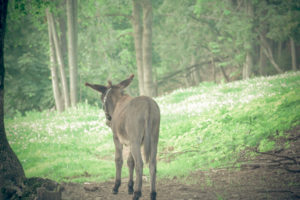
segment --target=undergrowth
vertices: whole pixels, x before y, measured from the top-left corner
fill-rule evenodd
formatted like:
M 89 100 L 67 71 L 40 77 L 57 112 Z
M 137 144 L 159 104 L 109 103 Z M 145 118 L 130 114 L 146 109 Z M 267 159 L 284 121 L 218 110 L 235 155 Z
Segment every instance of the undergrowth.
M 300 124 L 300 72 L 293 72 L 277 76 L 258 78 L 217 85 L 210 83 L 203 83 L 196 87 L 184 89 L 179 89 L 169 94 L 156 98 L 161 110 L 161 122 L 158 157 L 158 178 L 184 177 L 192 171 L 228 166 L 239 165 L 238 160 L 240 153 L 250 148 L 256 148 L 260 151 L 268 151 L 276 148 L 274 140 L 279 137 L 287 137 L 286 131 Z M 114 177 L 114 148 L 111 130 L 106 126 L 103 111 L 96 107 L 85 103 L 70 109 L 61 114 L 49 111 L 37 112 L 28 112 L 25 117 L 18 116 L 12 119 L 6 119 L 6 132 L 10 143 L 20 160 L 25 170 L 27 177 L 37 176 L 50 178 L 59 181 L 83 182 L 88 181 L 104 181 Z M 123 177 L 128 175 L 126 164 L 123 164 Z M 148 174 L 149 169 L 145 168 L 144 173 Z

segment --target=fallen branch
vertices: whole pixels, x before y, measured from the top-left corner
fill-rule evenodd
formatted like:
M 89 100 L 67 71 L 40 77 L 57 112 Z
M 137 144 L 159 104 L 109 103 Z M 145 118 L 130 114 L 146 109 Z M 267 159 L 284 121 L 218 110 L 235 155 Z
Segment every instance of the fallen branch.
M 286 165 L 284 165 L 284 169 L 288 171 L 288 172 L 295 173 L 300 173 L 300 170 L 297 170 L 291 169 Z
M 258 193 L 290 193 L 292 196 L 291 195 L 292 199 L 296 199 L 300 198 L 300 196 L 296 193 L 292 191 L 288 190 L 257 190 Z
M 168 155 L 175 154 L 181 154 L 193 152 L 203 152 L 199 150 L 185 150 L 185 151 L 171 152 L 162 152 L 159 154 L 167 154 L 165 155 L 170 154 Z
M 295 163 L 293 164 L 298 164 L 297 160 L 291 157 L 283 155 L 279 155 L 268 152 L 261 152 L 257 150 L 255 150 L 255 152 L 261 154 L 270 155 L 275 157 L 284 158 L 290 160 L 291 160 Z
M 198 63 L 195 64 L 182 69 L 180 69 L 161 78 L 157 81 L 158 86 L 159 85 L 161 84 L 167 80 L 185 71 L 190 71 L 194 69 L 195 68 L 200 68 L 204 65 L 212 63 L 210 62 L 212 61 L 208 60 L 206 61 L 205 61 Z M 220 59 L 216 59 L 216 62 L 220 62 Z

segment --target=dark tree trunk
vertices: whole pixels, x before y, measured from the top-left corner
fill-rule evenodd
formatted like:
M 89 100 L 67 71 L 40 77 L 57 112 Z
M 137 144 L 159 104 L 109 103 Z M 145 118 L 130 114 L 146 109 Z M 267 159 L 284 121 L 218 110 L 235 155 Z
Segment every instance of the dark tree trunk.
M 291 53 L 292 65 L 292 70 L 296 71 L 297 70 L 296 57 L 296 52 L 294 39 L 291 37 L 290 38 Z
M 273 57 L 273 53 L 264 35 L 263 34 L 259 34 L 261 42 L 263 52 L 269 60 L 274 67 L 278 73 L 283 73 L 283 72 L 276 62 L 275 61 Z
M 230 81 L 230 80 L 227 74 L 226 73 L 225 69 L 222 67 L 220 67 L 222 74 L 224 77 L 227 83 L 228 82 Z
M 280 59 L 282 55 L 282 42 L 279 41 L 278 43 L 277 52 L 277 58 Z
M 212 78 L 215 83 L 216 83 L 216 68 L 213 56 L 211 59 L 212 71 Z
M 260 76 L 263 76 L 264 74 L 264 69 L 266 66 L 266 58 L 264 52 L 263 54 L 263 49 L 262 45 L 260 45 L 260 49 L 259 60 L 259 72 Z
M 10 199 L 9 195 L 14 195 L 6 193 L 8 192 L 2 193 L 2 191 L 10 190 L 18 192 L 17 193 L 21 193 L 21 187 L 22 183 L 25 178 L 25 176 L 23 168 L 15 153 L 14 153 L 9 144 L 6 136 L 4 124 L 4 76 L 5 72 L 4 63 L 4 55 L 3 57 L 4 49 L 4 40 L 6 20 L 7 8 L 8 0 L 0 0 L 0 76 L 1 80 L 0 90 L 0 192 L 0 199 Z M 16 195 L 22 195 L 18 194 Z
M 198 68 L 197 65 L 197 61 L 195 56 L 193 55 L 192 54 L 191 62 L 191 66 L 195 66 L 192 70 L 192 75 L 194 82 L 195 85 L 199 85 L 199 84 L 201 81 Z
M 190 87 L 194 85 L 191 72 L 192 69 L 188 66 L 186 67 L 185 68 L 185 76 L 184 74 L 185 78 L 185 81 L 186 87 Z
M 243 66 L 243 79 L 249 79 L 251 75 L 252 72 L 253 60 L 252 56 L 250 52 L 247 52 L 246 58 L 245 62 Z

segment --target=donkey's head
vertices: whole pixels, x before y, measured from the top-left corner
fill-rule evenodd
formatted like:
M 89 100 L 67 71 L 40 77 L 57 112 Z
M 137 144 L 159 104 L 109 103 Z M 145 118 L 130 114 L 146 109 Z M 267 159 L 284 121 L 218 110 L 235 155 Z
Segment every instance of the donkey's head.
M 106 117 L 109 120 L 111 120 L 112 113 L 114 112 L 115 107 L 117 103 L 122 97 L 124 94 L 124 90 L 131 82 L 134 76 L 133 73 L 129 78 L 122 81 L 118 84 L 117 85 L 113 85 L 111 81 L 108 81 L 108 85 L 107 86 L 95 84 L 85 83 L 85 86 L 88 86 L 97 91 L 101 93 L 101 99 L 104 111 L 105 111 Z

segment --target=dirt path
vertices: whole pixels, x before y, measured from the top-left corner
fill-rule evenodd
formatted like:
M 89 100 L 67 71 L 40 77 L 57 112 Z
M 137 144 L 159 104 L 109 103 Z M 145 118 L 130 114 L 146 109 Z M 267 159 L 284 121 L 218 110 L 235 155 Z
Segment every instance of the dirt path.
M 299 174 L 292 174 L 283 169 L 276 169 L 259 168 L 255 169 L 249 169 L 238 171 L 223 169 L 206 172 L 199 172 L 195 173 L 189 178 L 188 182 L 196 181 L 194 184 L 186 184 L 180 183 L 175 180 L 162 180 L 158 182 L 158 194 L 157 199 L 166 200 L 178 199 L 179 200 L 196 200 L 201 199 L 205 200 L 226 199 L 278 199 L 300 199 L 300 178 Z M 91 183 L 82 185 L 73 183 L 65 184 L 65 190 L 62 197 L 64 199 L 83 200 L 122 200 L 131 199 L 131 196 L 127 194 L 127 181 L 123 179 L 123 184 L 118 195 L 112 195 L 111 190 L 113 185 L 113 181 L 102 183 Z M 150 187 L 148 182 L 144 181 L 143 190 L 143 196 L 140 200 L 149 199 Z
M 204 172 L 200 171 L 190 174 L 184 183 L 177 181 L 176 177 L 172 180 L 159 180 L 157 184 L 157 199 L 162 200 L 171 200 L 175 199 L 182 200 L 196 200 L 200 199 L 204 200 L 227 199 L 273 199 L 300 199 L 300 126 L 291 131 L 288 139 L 290 142 L 290 148 L 285 150 L 279 147 L 287 140 L 278 141 L 278 149 L 274 152 L 262 153 L 256 158 L 243 164 L 239 170 L 235 169 L 217 169 Z M 121 187 L 118 195 L 112 195 L 111 190 L 113 185 L 113 181 L 101 183 L 87 183 L 83 184 L 67 183 L 63 183 L 64 189 L 61 197 L 66 200 L 116 200 L 124 200 L 133 198 L 127 192 L 127 180 L 123 178 Z M 149 181 L 143 180 L 143 195 L 141 200 L 149 199 L 150 188 Z

